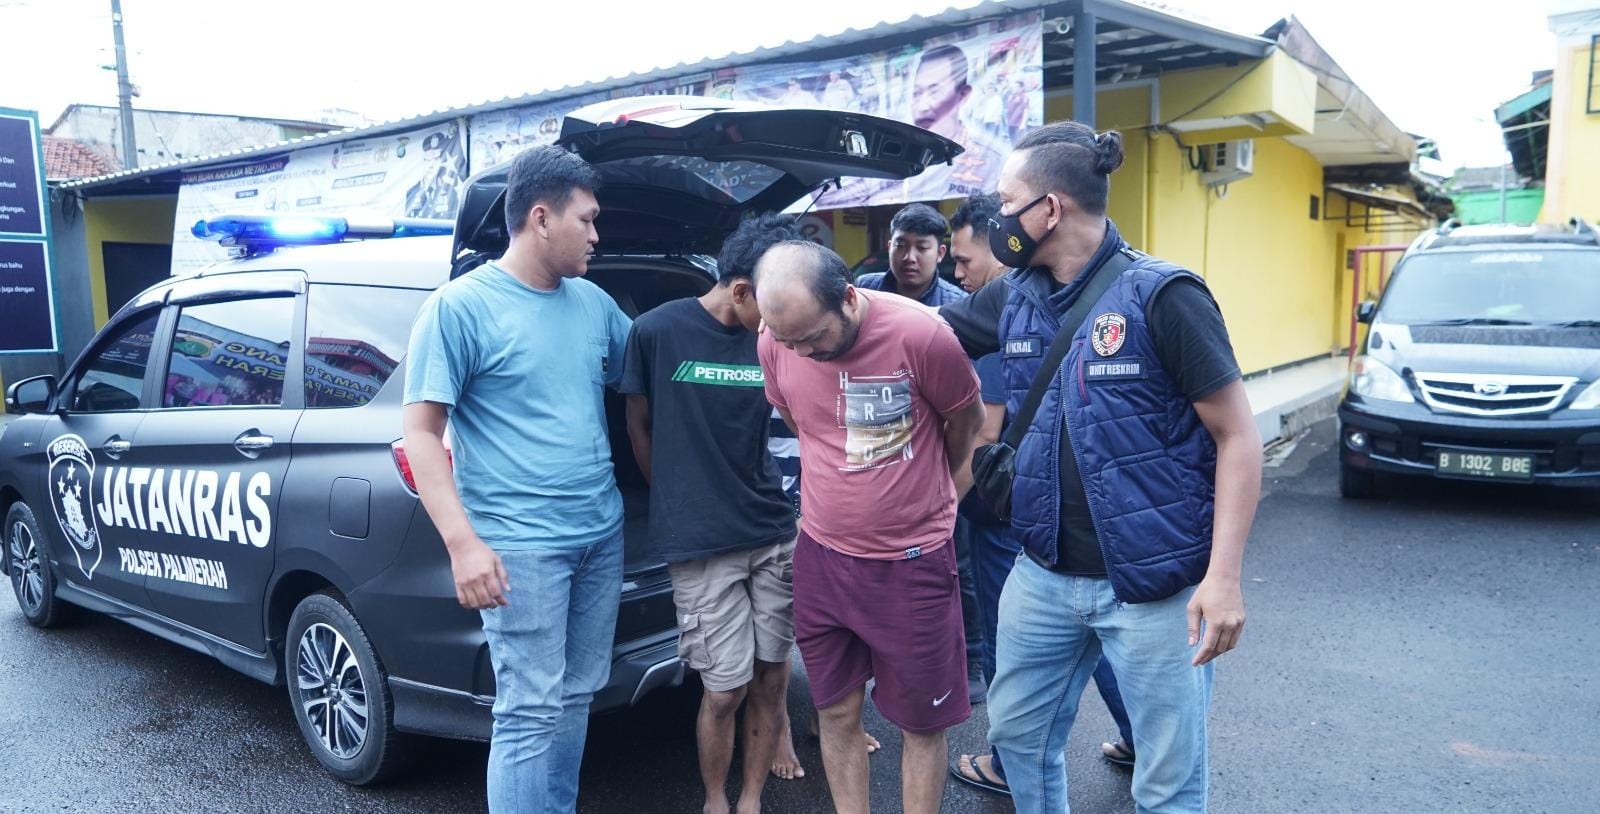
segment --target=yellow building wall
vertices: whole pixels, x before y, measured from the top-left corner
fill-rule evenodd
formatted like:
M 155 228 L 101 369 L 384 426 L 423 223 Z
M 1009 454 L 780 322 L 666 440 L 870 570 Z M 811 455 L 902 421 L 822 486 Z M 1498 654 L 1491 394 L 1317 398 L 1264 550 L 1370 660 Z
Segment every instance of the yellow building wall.
M 1199 172 L 1190 166 L 1188 153 L 1167 136 L 1145 137 L 1149 152 L 1148 181 L 1149 220 L 1144 250 L 1193 270 L 1207 279 L 1228 323 L 1241 369 L 1248 374 L 1333 352 L 1348 345 L 1353 274 L 1347 267 L 1347 250 L 1362 246 L 1410 243 L 1417 231 L 1378 233 L 1343 224 L 1346 202 L 1335 193 L 1330 196 L 1323 186 L 1323 169 L 1312 155 L 1280 138 L 1256 139 L 1254 176 L 1229 185 L 1224 198 L 1201 182 Z M 1381 292 L 1378 256 L 1364 257 L 1363 299 L 1376 299 Z M 1318 196 L 1319 220 L 1310 218 L 1310 198 Z M 1352 212 L 1359 216 L 1366 208 L 1354 203 Z M 1390 268 L 1398 255 L 1388 256 Z
M 1329 213 L 1345 214 L 1343 198 L 1330 203 L 1323 185 L 1323 168 L 1310 154 L 1279 137 L 1255 137 L 1255 176 L 1230 184 L 1222 197 L 1204 183 L 1191 163 L 1199 158 L 1170 135 L 1151 133 L 1147 126 L 1151 119 L 1149 86 L 1103 89 L 1097 95 L 1097 130 L 1121 129 L 1128 160 L 1112 178 L 1109 213 L 1131 245 L 1191 269 L 1206 278 L 1223 311 L 1241 368 L 1249 374 L 1329 353 L 1348 345 L 1353 274 L 1348 268 L 1346 250 L 1360 246 L 1408 242 L 1416 233 L 1380 234 L 1328 219 Z M 1182 113 L 1249 69 L 1242 66 L 1174 74 L 1161 78 L 1160 99 L 1164 117 Z M 1245 97 L 1301 98 L 1303 77 L 1294 71 L 1268 71 L 1241 82 Z M 1046 98 L 1046 121 L 1071 118 L 1072 94 L 1060 93 Z M 1363 259 L 1370 269 L 1363 279 L 1363 300 L 1381 293 L 1376 255 Z M 1310 218 L 1311 196 L 1318 196 L 1319 219 Z
M 1308 154 L 1277 137 L 1256 138 L 1255 176 L 1230 185 L 1224 198 L 1203 183 L 1191 163 L 1199 152 L 1180 147 L 1171 135 L 1150 133 L 1150 87 L 1144 86 L 1099 91 L 1096 101 L 1097 129 L 1121 129 L 1127 160 L 1113 176 L 1108 212 L 1131 245 L 1193 270 L 1206 278 L 1224 312 L 1242 369 L 1248 373 L 1326 353 L 1336 345 L 1331 332 L 1338 289 L 1333 246 L 1327 226 L 1309 218 L 1309 196 L 1323 194 L 1321 166 Z M 1243 67 L 1174 74 L 1161 80 L 1162 114 L 1177 114 L 1214 92 L 1217 84 L 1236 80 L 1248 68 Z M 1067 92 L 1046 99 L 1046 121 L 1071 118 L 1072 96 Z M 1253 94 L 1270 94 L 1268 82 L 1245 88 Z
M 1203 203 L 1194 202 L 1198 173 L 1175 196 L 1155 198 L 1158 224 L 1169 205 L 1201 209 L 1202 245 L 1186 247 L 1186 255 L 1200 254 L 1198 267 L 1222 308 L 1242 371 L 1249 373 L 1327 353 L 1334 347 L 1328 328 L 1333 318 L 1338 279 L 1332 275 L 1334 248 L 1325 222 L 1310 218 L 1310 197 L 1323 195 L 1322 167 L 1311 155 L 1277 137 L 1255 140 L 1255 176 L 1226 186 L 1225 197 L 1219 197 L 1220 189 L 1202 189 Z
M 1600 162 L 1594 159 L 1595 152 L 1600 149 L 1600 114 L 1587 114 L 1590 48 L 1586 43 L 1578 47 L 1564 46 L 1558 52 L 1553 80 L 1545 198 L 1539 221 L 1550 223 L 1560 223 L 1575 215 L 1594 223 L 1600 219 Z
M 1117 130 L 1122 133 L 1125 153 L 1124 164 L 1110 176 L 1111 185 L 1107 214 L 1118 226 L 1131 245 L 1140 246 L 1146 242 L 1147 198 L 1146 184 L 1148 153 L 1144 129 L 1149 124 L 1152 87 L 1147 85 L 1100 90 L 1096 97 L 1096 131 Z M 1072 119 L 1073 95 L 1065 92 L 1048 95 L 1045 101 L 1045 121 L 1052 122 Z
M 860 223 L 846 223 L 845 210 L 837 210 L 833 213 L 833 248 L 848 266 L 854 265 L 872 252 L 868 244 L 868 231 L 864 221 Z
M 1141 249 L 1191 269 L 1205 276 L 1210 214 L 1214 199 L 1207 186 L 1200 182 L 1199 172 L 1191 167 L 1191 158 L 1198 160 L 1198 149 L 1191 155 L 1190 151 L 1180 147 L 1170 135 L 1146 133 L 1144 138 L 1149 152 L 1147 188 L 1149 220 L 1146 244 Z
M 84 217 L 94 323 L 97 329 L 105 324 L 109 318 L 107 303 L 103 246 L 104 242 L 117 242 L 155 244 L 171 244 L 178 197 L 172 196 L 144 196 L 121 198 L 90 198 L 85 202 Z
M 1312 70 L 1280 50 L 1264 59 L 1232 66 L 1175 72 L 1161 76 L 1160 122 L 1196 122 L 1255 114 L 1269 114 L 1262 127 L 1237 123 L 1187 133 L 1186 141 L 1197 143 L 1256 137 L 1307 134 L 1314 129 L 1318 78 Z

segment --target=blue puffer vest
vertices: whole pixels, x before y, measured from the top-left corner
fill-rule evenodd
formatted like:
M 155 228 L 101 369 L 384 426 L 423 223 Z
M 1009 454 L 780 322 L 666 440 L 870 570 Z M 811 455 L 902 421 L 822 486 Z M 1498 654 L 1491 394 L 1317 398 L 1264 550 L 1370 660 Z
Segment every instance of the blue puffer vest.
M 1043 564 L 1057 563 L 1060 534 L 1060 432 L 1068 432 L 1113 591 L 1119 601 L 1135 603 L 1164 599 L 1202 580 L 1209 562 L 1213 524 L 1216 445 L 1189 401 L 1161 365 L 1147 323 L 1147 308 L 1162 287 L 1181 276 L 1199 277 L 1175 265 L 1132 251 L 1124 243 L 1120 249 L 1135 260 L 1090 309 L 1019 447 L 1012 498 L 1013 521 L 1027 550 Z M 1025 269 L 1008 273 L 1009 295 L 999 324 L 1009 413 L 1016 414 L 1066 313 L 1050 304 L 1051 282 L 1046 271 Z

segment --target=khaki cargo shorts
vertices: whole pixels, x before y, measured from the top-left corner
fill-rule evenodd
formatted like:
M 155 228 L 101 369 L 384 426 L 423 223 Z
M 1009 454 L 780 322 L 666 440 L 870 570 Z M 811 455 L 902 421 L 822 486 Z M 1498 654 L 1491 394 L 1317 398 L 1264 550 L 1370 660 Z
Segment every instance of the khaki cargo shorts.
M 705 689 L 722 693 L 737 689 L 752 681 L 755 660 L 777 663 L 787 662 L 794 642 L 793 611 L 793 573 L 794 542 L 723 554 L 704 559 L 668 564 L 680 630 L 679 653 L 688 666 L 700 672 Z

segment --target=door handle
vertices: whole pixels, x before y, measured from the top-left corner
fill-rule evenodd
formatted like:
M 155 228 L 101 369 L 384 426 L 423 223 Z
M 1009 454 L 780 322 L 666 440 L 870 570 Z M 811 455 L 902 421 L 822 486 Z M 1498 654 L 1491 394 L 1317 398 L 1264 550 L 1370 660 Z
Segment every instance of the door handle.
M 235 448 L 248 455 L 272 448 L 275 442 L 272 436 L 246 433 L 239 436 L 234 443 Z
M 117 436 L 113 436 L 103 445 L 103 450 L 109 455 L 113 457 L 117 457 L 127 453 L 132 447 L 132 443 Z

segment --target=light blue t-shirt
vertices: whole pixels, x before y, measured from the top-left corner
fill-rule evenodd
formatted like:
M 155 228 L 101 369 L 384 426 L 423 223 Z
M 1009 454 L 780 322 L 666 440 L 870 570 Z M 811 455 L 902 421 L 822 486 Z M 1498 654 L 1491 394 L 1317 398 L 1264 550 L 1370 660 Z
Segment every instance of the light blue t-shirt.
M 431 401 L 448 405 L 456 486 L 474 531 L 497 551 L 580 547 L 615 533 L 622 523 L 622 506 L 614 475 L 603 402 L 603 387 L 618 383 L 631 321 L 604 290 L 582 278 L 564 279 L 554 291 L 542 291 L 525 285 L 495 264 L 487 264 L 440 288 L 426 301 L 412 330 L 406 366 L 405 403 Z

